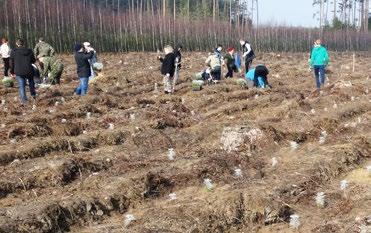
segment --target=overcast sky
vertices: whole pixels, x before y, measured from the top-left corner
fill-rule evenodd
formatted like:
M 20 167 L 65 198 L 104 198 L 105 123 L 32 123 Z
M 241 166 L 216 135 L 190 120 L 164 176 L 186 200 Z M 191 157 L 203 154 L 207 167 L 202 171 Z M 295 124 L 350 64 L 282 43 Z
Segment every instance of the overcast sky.
M 262 24 L 267 23 L 274 22 L 280 24 L 284 23 L 289 26 L 316 26 L 319 24 L 317 20 L 313 18 L 313 14 L 316 9 L 312 5 L 313 0 L 259 0 L 259 19 Z M 330 10 L 332 8 L 330 4 Z

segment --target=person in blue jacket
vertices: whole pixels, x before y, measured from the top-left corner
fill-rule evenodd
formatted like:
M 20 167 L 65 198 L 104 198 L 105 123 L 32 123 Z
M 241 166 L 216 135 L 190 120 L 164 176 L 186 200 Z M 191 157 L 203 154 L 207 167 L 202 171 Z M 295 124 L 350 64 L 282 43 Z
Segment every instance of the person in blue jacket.
M 256 67 L 248 71 L 245 75 L 245 77 L 247 80 L 251 85 L 249 86 L 252 86 L 260 88 L 265 88 L 269 87 L 268 81 L 268 77 L 269 71 L 265 65 L 257 65 Z
M 319 90 L 324 86 L 326 79 L 326 74 L 325 76 L 326 70 L 326 66 L 328 65 L 329 61 L 329 55 L 327 50 L 322 44 L 321 40 L 317 39 L 314 44 L 314 46 L 311 52 L 309 63 L 315 74 L 317 90 Z

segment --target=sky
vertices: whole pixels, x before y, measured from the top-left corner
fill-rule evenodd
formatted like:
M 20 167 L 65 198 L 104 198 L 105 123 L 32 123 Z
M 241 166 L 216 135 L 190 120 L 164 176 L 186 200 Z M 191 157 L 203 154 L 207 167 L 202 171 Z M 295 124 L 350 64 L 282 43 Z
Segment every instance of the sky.
M 274 24 L 285 24 L 288 26 L 295 26 L 314 27 L 319 25 L 317 18 L 313 18 L 313 13 L 318 11 L 318 6 L 312 6 L 313 0 L 259 0 L 259 20 L 261 24 L 273 23 Z M 331 3 L 329 8 L 332 9 Z

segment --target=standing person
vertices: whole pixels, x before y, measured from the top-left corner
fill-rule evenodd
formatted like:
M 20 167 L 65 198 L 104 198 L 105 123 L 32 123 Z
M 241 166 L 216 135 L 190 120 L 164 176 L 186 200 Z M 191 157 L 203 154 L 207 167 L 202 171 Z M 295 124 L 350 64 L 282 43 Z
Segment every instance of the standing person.
M 245 60 L 245 72 L 246 74 L 249 70 L 255 57 L 255 53 L 251 45 L 248 41 L 240 40 L 240 45 L 242 46 L 243 56 L 242 56 Z
M 181 52 L 182 48 L 183 48 L 181 44 L 177 44 L 175 48 L 175 49 L 174 53 L 176 58 L 175 63 L 175 71 L 174 76 L 173 89 L 173 93 L 175 90 L 175 86 L 177 83 L 179 79 L 179 70 L 180 70 L 182 65 L 181 63 L 182 57 Z
M 210 74 L 215 82 L 219 82 L 221 79 L 221 69 L 223 58 L 221 54 L 222 48 L 222 46 L 221 45 L 217 45 L 219 46 L 215 49 L 214 54 L 210 55 L 205 62 L 207 66 L 209 66 L 211 70 L 210 69 Z
M 92 59 L 89 59 L 89 61 L 91 69 L 91 76 L 89 77 L 89 81 L 94 79 L 95 75 L 94 71 L 93 66 L 98 60 L 96 52 L 92 47 L 90 43 L 91 42 L 84 42 L 83 44 L 85 51 L 89 53 L 89 52 L 93 51 L 94 54 Z
M 227 67 L 228 71 L 225 76 L 226 80 L 228 78 L 233 78 L 233 74 L 234 72 L 238 72 L 235 60 L 234 53 L 234 48 L 228 48 L 227 50 L 227 54 L 225 56 L 225 63 Z
M 43 63 L 43 70 L 41 71 L 41 75 L 42 77 L 46 77 L 47 76 L 50 83 L 52 85 L 60 84 L 60 78 L 62 74 L 64 67 L 62 60 L 54 56 L 55 57 L 43 57 L 39 58 L 39 61 Z
M 327 50 L 323 45 L 322 47 L 322 43 L 320 39 L 317 39 L 314 44 L 314 46 L 311 52 L 311 56 L 309 61 L 310 65 L 314 70 L 316 81 L 317 90 L 319 90 L 324 86 L 326 78 L 325 74 L 326 68 L 329 62 L 329 55 Z
M 31 95 L 35 100 L 36 96 L 35 85 L 34 81 L 32 64 L 36 62 L 36 60 L 32 49 L 26 48 L 23 40 L 19 38 L 16 41 L 16 48 L 11 52 L 10 59 L 10 63 L 11 73 L 14 78 L 15 75 L 18 83 L 20 99 L 22 104 L 26 103 L 28 99 L 27 99 L 25 87 L 26 87 L 26 81 L 28 81 L 28 85 L 30 90 Z
M 38 59 L 42 57 L 51 57 L 55 55 L 55 51 L 53 47 L 49 44 L 45 42 L 43 37 L 41 37 L 40 36 L 39 41 L 36 45 L 34 49 L 34 53 L 37 60 Z
M 8 75 L 10 67 L 10 56 L 11 50 L 9 45 L 8 44 L 8 40 L 6 38 L 2 38 L 2 45 L 0 47 L 0 54 L 2 58 L 4 66 L 4 77 L 8 77 Z
M 80 80 L 80 82 L 79 86 L 75 89 L 75 93 L 78 95 L 82 96 L 86 95 L 88 90 L 89 78 L 91 75 L 91 69 L 90 65 L 89 60 L 93 58 L 94 54 L 94 52 L 93 51 L 87 52 L 81 44 L 76 44 L 74 48 L 75 52 L 75 54 L 74 54 L 77 67 L 77 74 Z
M 165 54 L 165 58 L 159 57 L 157 58 L 162 62 L 161 71 L 162 75 L 165 75 L 163 80 L 164 84 L 164 90 L 165 94 L 170 94 L 174 91 L 173 87 L 175 86 L 174 81 L 174 77 L 176 60 L 176 56 L 172 47 L 173 46 L 167 45 L 164 49 Z

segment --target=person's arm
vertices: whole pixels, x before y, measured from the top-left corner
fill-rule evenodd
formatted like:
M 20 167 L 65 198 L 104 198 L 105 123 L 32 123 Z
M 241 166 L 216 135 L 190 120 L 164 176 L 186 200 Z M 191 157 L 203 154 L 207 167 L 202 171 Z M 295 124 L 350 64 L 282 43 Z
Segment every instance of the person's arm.
M 39 54 L 39 44 L 36 44 L 36 45 L 33 51 L 35 57 L 36 55 L 36 58 Z
M 327 49 L 324 49 L 325 53 L 324 51 L 324 62 L 326 66 L 328 65 L 329 61 L 329 55 Z
M 311 51 L 310 58 L 308 62 L 311 68 L 312 66 L 313 68 L 313 64 L 314 52 L 314 47 Z
M 95 52 L 91 51 L 87 53 L 82 53 L 81 55 L 83 59 L 87 59 L 87 60 L 91 59 L 94 55 L 94 53 Z
M 206 59 L 205 64 L 208 66 L 210 66 L 211 58 L 211 56 L 210 56 Z
M 244 58 L 250 53 L 252 49 L 251 50 L 251 45 L 247 43 L 246 42 L 245 46 L 247 50 L 243 55 L 243 59 Z

